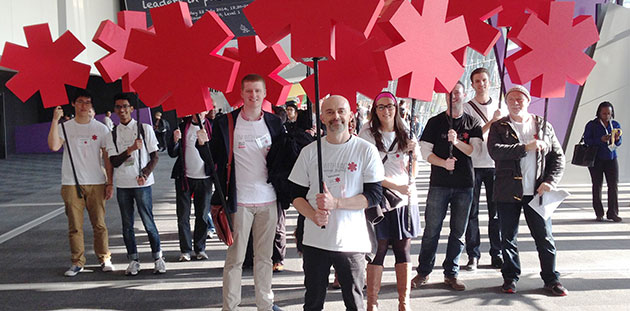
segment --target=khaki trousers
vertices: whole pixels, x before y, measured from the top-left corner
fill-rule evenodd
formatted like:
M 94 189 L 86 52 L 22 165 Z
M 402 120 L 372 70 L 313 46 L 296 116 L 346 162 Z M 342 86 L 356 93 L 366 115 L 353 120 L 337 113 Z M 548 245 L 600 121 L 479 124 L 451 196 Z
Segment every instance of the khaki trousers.
M 108 248 L 108 231 L 105 222 L 105 185 L 85 185 L 81 186 L 83 193 L 83 198 L 78 198 L 75 185 L 62 185 L 61 194 L 65 204 L 65 210 L 68 220 L 68 234 L 70 245 L 72 264 L 83 267 L 86 262 L 85 254 L 83 226 L 84 214 L 86 208 L 93 228 L 94 246 L 95 253 L 101 263 L 112 258 Z
M 241 301 L 241 287 L 242 267 L 245 256 L 250 230 L 253 234 L 254 262 L 254 279 L 256 303 L 258 310 L 263 311 L 271 310 L 273 304 L 272 279 L 272 254 L 277 218 L 276 202 L 271 204 L 257 207 L 245 207 L 239 206 L 236 213 L 232 215 L 234 231 L 233 233 L 234 243 L 228 248 L 223 273 L 223 310 L 236 311 Z

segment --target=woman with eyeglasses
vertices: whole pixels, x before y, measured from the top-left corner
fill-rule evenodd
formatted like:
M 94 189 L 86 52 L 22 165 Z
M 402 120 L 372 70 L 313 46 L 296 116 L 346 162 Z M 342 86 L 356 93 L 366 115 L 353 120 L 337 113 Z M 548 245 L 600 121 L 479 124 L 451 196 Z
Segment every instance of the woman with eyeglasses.
M 618 185 L 619 169 L 616 150 L 622 143 L 622 133 L 620 125 L 614 118 L 614 110 L 613 106 L 610 102 L 604 101 L 598 107 L 595 119 L 589 121 L 586 125 L 584 133 L 584 141 L 587 146 L 598 146 L 597 156 L 593 167 L 589 167 L 589 170 L 592 182 L 592 199 L 593 205 L 596 215 L 596 221 L 604 221 L 604 211 L 601 198 L 602 192 L 603 177 L 605 176 L 608 190 L 608 209 L 606 214 L 606 218 L 615 222 L 620 222 L 623 220 L 618 215 Z
M 370 114 L 369 122 L 361 130 L 358 136 L 374 144 L 379 151 L 385 170 L 385 178 L 382 183 L 383 189 L 401 200 L 396 203 L 390 204 L 390 209 L 384 212 L 384 219 L 375 226 L 377 245 L 376 257 L 367 266 L 367 310 L 376 310 L 377 306 L 378 293 L 380 289 L 384 258 L 391 244 L 395 258 L 395 268 L 399 298 L 399 310 L 410 310 L 409 297 L 412 265 L 410 255 L 411 239 L 418 236 L 420 232 L 420 220 L 415 182 L 409 183 L 409 173 L 415 179 L 416 168 L 415 161 L 419 150 L 415 140 L 409 138 L 409 130 L 402 119 L 400 113 L 400 108 L 394 95 L 389 92 L 381 92 L 374 100 Z M 408 171 L 409 161 L 413 161 L 412 172 Z M 413 151 L 411 159 L 408 154 Z

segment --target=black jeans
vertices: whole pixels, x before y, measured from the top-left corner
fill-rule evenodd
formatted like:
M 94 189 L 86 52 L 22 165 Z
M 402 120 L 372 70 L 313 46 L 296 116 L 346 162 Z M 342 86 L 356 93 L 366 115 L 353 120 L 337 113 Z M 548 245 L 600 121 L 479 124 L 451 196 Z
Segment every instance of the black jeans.
M 341 252 L 329 251 L 304 245 L 303 248 L 303 268 L 305 276 L 304 283 L 306 289 L 304 311 L 319 310 L 323 311 L 331 265 L 334 266 L 339 281 L 346 310 L 366 310 L 363 301 L 363 288 L 365 281 L 365 269 L 366 262 L 364 253 L 348 252 Z
M 286 210 L 281 207 L 283 206 L 279 203 L 277 204 L 278 220 L 276 226 L 276 231 L 274 239 L 273 251 L 272 260 L 274 264 L 278 263 L 283 264 L 284 259 L 286 255 L 286 228 L 285 224 L 286 216 Z
M 488 229 L 488 233 L 490 245 L 489 253 L 491 257 L 501 256 L 501 245 L 500 224 L 496 204 L 493 199 L 494 176 L 495 168 L 475 168 L 475 185 L 473 191 L 473 199 L 469 216 L 468 224 L 466 232 L 466 251 L 469 258 L 481 258 L 480 246 L 481 244 L 479 226 L 479 208 L 481 189 L 482 183 L 485 187 L 486 191 L 486 200 L 489 220 Z
M 187 178 L 188 184 L 188 190 L 184 191 L 182 187 L 183 179 L 179 178 L 175 180 L 176 194 L 176 206 L 178 229 L 180 251 L 183 253 L 191 253 L 194 247 L 195 252 L 205 251 L 206 245 L 206 241 L 209 224 L 208 212 L 210 207 L 211 187 L 212 182 L 211 178 L 199 179 Z M 191 197 L 194 193 L 194 212 L 195 216 L 194 237 L 191 233 L 190 228 Z
M 596 159 L 593 167 L 589 167 L 592 183 L 592 203 L 597 217 L 604 217 L 604 209 L 602 203 L 602 191 L 603 177 L 605 176 L 606 180 L 608 197 L 608 210 L 606 214 L 609 217 L 618 216 L 618 182 L 619 168 L 617 159 L 607 160 Z

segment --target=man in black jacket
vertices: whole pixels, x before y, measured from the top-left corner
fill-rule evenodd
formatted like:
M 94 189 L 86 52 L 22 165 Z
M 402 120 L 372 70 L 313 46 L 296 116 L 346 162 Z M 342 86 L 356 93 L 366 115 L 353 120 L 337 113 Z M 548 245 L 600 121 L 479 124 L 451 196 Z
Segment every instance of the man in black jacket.
M 550 123 L 543 123 L 542 118 L 528 113 L 527 109 L 531 100 L 529 92 L 526 88 L 517 85 L 506 92 L 506 99 L 509 115 L 493 123 L 490 129 L 488 140 L 488 150 L 495 163 L 494 199 L 497 203 L 501 227 L 503 264 L 501 271 L 504 279 L 502 291 L 506 293 L 515 293 L 521 270 L 516 238 L 518 233 L 519 220 L 522 209 L 536 246 L 542 270 L 540 274 L 544 282 L 544 287 L 556 296 L 566 296 L 568 292 L 559 281 L 559 274 L 555 269 L 556 250 L 552 232 L 551 218 L 543 219 L 529 204 L 536 194 L 542 195 L 555 187 L 561 179 L 564 168 L 564 153 Z M 543 131 L 544 124 L 548 128 Z

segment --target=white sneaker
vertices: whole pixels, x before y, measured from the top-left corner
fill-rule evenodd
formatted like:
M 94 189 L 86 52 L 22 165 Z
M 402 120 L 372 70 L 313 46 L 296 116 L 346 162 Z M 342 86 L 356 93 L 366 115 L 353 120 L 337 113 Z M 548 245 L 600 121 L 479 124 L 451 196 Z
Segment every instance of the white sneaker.
M 163 274 L 166 273 L 166 269 L 165 262 L 163 258 L 158 258 L 160 259 L 155 260 L 155 264 L 153 273 L 156 274 L 161 273 L 159 274 Z
M 180 262 L 189 261 L 191 260 L 191 257 L 189 253 L 181 253 L 180 258 L 179 256 L 179 260 Z
M 110 259 L 107 260 L 101 264 L 102 271 L 105 272 L 110 272 L 115 270 L 115 268 Z
M 80 266 L 74 265 L 73 265 L 63 274 L 67 277 L 72 277 L 76 276 L 79 272 L 83 271 L 84 268 Z
M 196 259 L 199 260 L 208 260 L 209 257 L 208 256 L 205 251 L 201 251 L 196 254 Z
M 132 260 L 129 264 L 125 272 L 125 275 L 130 276 L 136 276 L 141 269 L 140 267 L 140 263 L 138 261 L 134 260 Z

